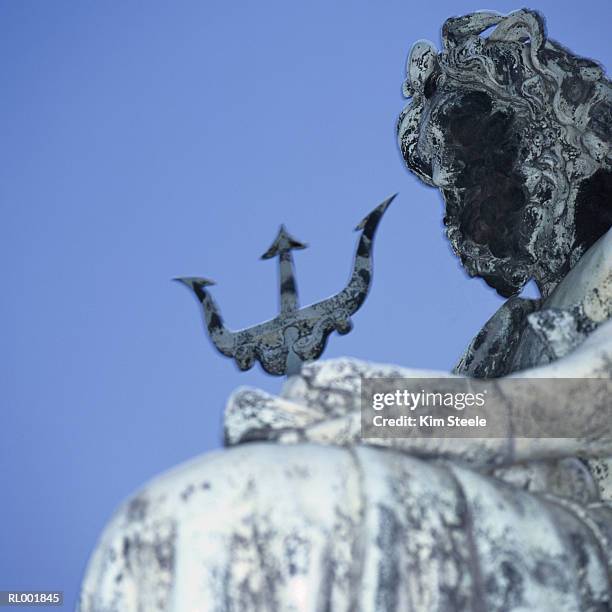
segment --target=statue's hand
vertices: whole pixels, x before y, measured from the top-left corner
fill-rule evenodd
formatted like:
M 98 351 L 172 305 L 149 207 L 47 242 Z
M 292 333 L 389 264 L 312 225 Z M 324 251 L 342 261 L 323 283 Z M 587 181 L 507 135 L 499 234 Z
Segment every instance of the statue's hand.
M 225 413 L 225 443 L 229 445 L 255 440 L 273 440 L 292 441 L 308 439 L 339 444 L 359 442 L 360 434 L 361 378 L 437 378 L 453 376 L 442 372 L 418 370 L 345 358 L 305 363 L 299 374 L 289 378 L 278 397 L 258 389 L 242 387 L 232 394 L 228 402 Z M 324 436 L 322 440 L 312 436 Z
M 588 457 L 612 455 L 612 433 L 609 427 L 601 425 L 602 407 L 595 402 L 584 402 L 577 416 L 566 384 L 561 395 L 553 401 L 555 390 L 533 383 L 533 393 L 513 392 L 511 379 L 565 378 L 575 380 L 577 393 L 583 385 L 581 378 L 612 378 L 612 322 L 608 322 L 596 330 L 583 344 L 570 354 L 550 364 L 513 375 L 499 392 L 504 399 L 494 404 L 496 410 L 504 410 L 503 414 L 486 415 L 498 420 L 506 418 L 511 425 L 513 416 L 525 410 L 539 410 L 543 420 L 549 419 L 552 424 L 573 415 L 576 424 L 576 438 L 515 438 L 511 436 L 482 438 L 429 438 L 415 433 L 414 437 L 397 438 L 361 439 L 361 377 L 382 378 L 432 378 L 451 377 L 446 373 L 408 369 L 390 365 L 383 365 L 350 359 L 335 359 L 305 365 L 300 374 L 289 379 L 280 396 L 274 396 L 260 390 L 241 388 L 230 397 L 225 416 L 225 441 L 228 446 L 255 440 L 277 441 L 283 443 L 311 442 L 344 446 L 363 444 L 391 447 L 398 451 L 421 456 L 459 460 L 482 469 L 541 459 L 557 459 L 579 455 Z M 515 431 L 510 425 L 507 431 Z
M 443 372 L 412 369 L 390 364 L 380 364 L 348 358 L 339 358 L 305 364 L 300 374 L 289 379 L 281 392 L 281 397 L 294 402 L 323 411 L 328 418 L 340 417 L 361 410 L 361 378 L 445 378 L 453 375 Z

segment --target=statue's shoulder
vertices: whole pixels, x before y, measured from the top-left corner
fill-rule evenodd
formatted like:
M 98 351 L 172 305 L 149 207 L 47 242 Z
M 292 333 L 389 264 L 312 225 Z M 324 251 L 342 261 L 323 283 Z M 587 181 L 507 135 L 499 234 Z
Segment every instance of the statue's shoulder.
M 589 318 L 597 322 L 602 322 L 612 317 L 612 228 L 598 240 L 580 259 L 554 291 L 544 305 L 549 308 L 568 308 L 581 304 Z
M 513 297 L 506 301 L 487 322 L 466 349 L 454 370 L 456 374 L 478 377 L 499 377 L 521 370 L 545 364 L 568 353 L 584 340 L 598 325 L 612 317 L 612 230 L 609 230 L 587 251 L 548 297 L 544 300 L 535 300 Z
M 509 374 L 509 364 L 511 364 L 524 331 L 528 323 L 528 315 L 538 310 L 541 304 L 540 300 L 525 299 L 518 297 L 512 297 L 505 302 L 484 325 L 467 347 L 454 369 L 453 373 L 461 375 L 479 378 L 496 378 Z

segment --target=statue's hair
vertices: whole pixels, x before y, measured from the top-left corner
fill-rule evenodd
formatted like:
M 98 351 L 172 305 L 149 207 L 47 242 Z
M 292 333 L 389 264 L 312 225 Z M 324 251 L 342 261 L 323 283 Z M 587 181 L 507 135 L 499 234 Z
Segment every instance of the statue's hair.
M 545 122 L 550 129 L 564 131 L 568 141 L 581 151 L 580 161 L 571 161 L 571 170 L 575 177 L 589 176 L 595 168 L 610 164 L 610 84 L 601 66 L 593 60 L 577 57 L 557 42 L 547 38 L 544 20 L 537 12 L 524 9 L 506 16 L 482 12 L 446 20 L 442 32 L 443 51 L 438 57 L 441 72 L 445 77 L 466 85 L 470 83 L 489 90 L 494 97 L 507 100 L 527 111 L 535 122 Z M 486 39 L 479 35 L 492 26 L 496 26 Z
M 548 218 L 552 223 L 539 223 L 532 239 L 541 245 L 548 241 L 537 235 L 545 227 L 555 226 L 555 242 L 566 244 L 573 263 L 612 223 L 612 204 L 607 201 L 612 187 L 611 174 L 610 138 L 612 129 L 612 87 L 602 67 L 592 60 L 579 57 L 547 37 L 543 18 L 535 11 L 523 9 L 506 16 L 491 12 L 479 12 L 446 20 L 442 32 L 442 51 L 436 54 L 429 42 L 416 43 L 408 65 L 409 78 L 404 87 L 404 93 L 413 99 L 412 105 L 417 107 L 437 89 L 486 92 L 493 101 L 495 108 L 511 109 L 517 121 L 521 141 L 529 146 L 522 146 L 517 164 L 528 194 L 528 207 L 533 218 Z M 431 173 L 415 166 L 408 160 L 418 143 L 417 122 L 401 127 L 406 110 L 400 119 L 400 146 L 409 166 L 422 178 L 431 183 Z M 591 190 L 591 195 L 603 201 L 586 203 L 577 196 L 580 189 Z M 537 259 L 538 248 L 534 246 L 532 256 Z

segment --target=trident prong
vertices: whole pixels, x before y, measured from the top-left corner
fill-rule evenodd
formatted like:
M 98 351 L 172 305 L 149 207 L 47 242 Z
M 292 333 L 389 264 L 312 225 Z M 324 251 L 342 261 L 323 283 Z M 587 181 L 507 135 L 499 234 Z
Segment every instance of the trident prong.
M 299 304 L 297 287 L 295 276 L 293 258 L 291 251 L 306 248 L 307 245 L 293 238 L 287 231 L 284 225 L 281 225 L 278 233 L 274 241 L 270 247 L 261 257 L 262 261 L 268 259 L 278 256 L 279 260 L 279 283 L 280 305 L 280 312 L 285 313 L 297 310 Z
M 213 281 L 199 277 L 184 277 L 176 279 L 192 290 L 202 307 L 207 329 L 214 346 L 223 354 L 234 359 L 241 370 L 249 370 L 258 360 L 266 372 L 275 375 L 298 374 L 302 363 L 315 360 L 323 353 L 328 336 L 334 331 L 344 335 L 352 329 L 351 317 L 364 302 L 371 285 L 373 269 L 373 239 L 380 220 L 397 193 L 376 207 L 356 228 L 361 234 L 355 255 L 351 276 L 345 288 L 335 295 L 300 309 L 291 250 L 302 249 L 307 245 L 295 240 L 282 225 L 276 238 L 261 259 L 279 257 L 280 314 L 273 319 L 247 329 L 232 331 L 225 327 L 219 310 L 206 287 L 213 285 Z

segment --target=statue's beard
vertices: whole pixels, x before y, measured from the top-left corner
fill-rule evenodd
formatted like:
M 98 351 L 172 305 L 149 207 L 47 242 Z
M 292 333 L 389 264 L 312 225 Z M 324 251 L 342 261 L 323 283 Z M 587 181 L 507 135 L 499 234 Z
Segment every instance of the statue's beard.
M 520 129 L 510 114 L 488 110 L 480 114 L 476 113 L 476 125 L 470 120 L 464 130 L 457 127 L 459 120 L 451 114 L 449 119 L 442 112 L 438 116 L 441 123 L 447 122 L 448 141 L 439 150 L 440 159 L 433 158 L 434 176 L 438 163 L 444 168 L 445 184 L 440 184 L 435 175 L 432 180 L 440 189 L 445 201 L 446 212 L 444 222 L 453 249 L 470 275 L 481 277 L 502 296 L 507 297 L 518 293 L 530 278 L 533 271 L 532 241 L 537 229 L 537 220 L 530 212 L 531 195 L 526 189 L 518 158 L 521 138 Z
M 527 249 L 529 237 L 533 228 L 529 228 L 529 216 L 525 214 L 525 209 L 503 211 L 490 197 L 475 198 L 475 191 L 480 191 L 479 187 L 464 190 L 450 189 L 442 190 L 446 205 L 446 214 L 444 220 L 447 235 L 451 246 L 469 275 L 481 277 L 502 296 L 508 297 L 518 293 L 532 276 L 533 270 L 533 261 Z
M 540 197 L 542 190 L 537 188 L 534 193 L 529 194 L 518 176 L 503 179 L 492 175 L 489 184 L 497 195 L 487 194 L 487 186 L 479 183 L 467 184 L 462 188 L 452 187 L 441 189 L 446 209 L 444 223 L 451 246 L 469 275 L 482 278 L 504 298 L 518 294 L 530 279 L 534 279 L 543 296 L 547 295 L 570 269 L 572 257 L 579 256 L 585 250 L 574 245 L 574 220 L 573 207 L 567 206 L 574 198 L 573 190 L 567 198 L 555 200 L 554 190 L 545 200 Z M 519 187 L 524 189 L 526 199 L 517 196 Z M 555 208 L 563 212 L 555 217 Z

